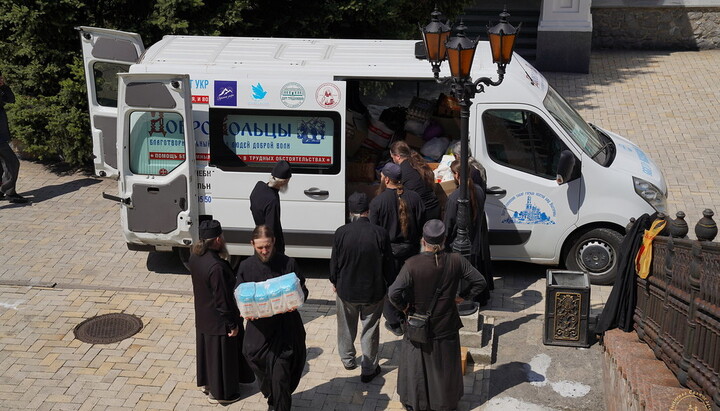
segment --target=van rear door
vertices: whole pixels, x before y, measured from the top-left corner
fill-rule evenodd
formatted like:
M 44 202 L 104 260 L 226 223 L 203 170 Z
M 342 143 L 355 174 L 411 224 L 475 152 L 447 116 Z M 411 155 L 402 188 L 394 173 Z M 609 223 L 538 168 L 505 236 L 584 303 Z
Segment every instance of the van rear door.
M 117 152 L 117 140 L 116 131 L 118 87 L 117 74 L 123 72 L 128 72 L 130 65 L 136 62 L 145 50 L 141 38 L 138 34 L 105 29 L 81 26 L 77 28 L 80 33 L 83 55 L 93 144 L 94 166 L 96 175 L 103 176 L 114 176 L 118 175 Z
M 119 118 L 117 130 L 121 149 L 118 166 L 121 209 L 121 221 L 128 244 L 145 244 L 157 246 L 188 246 L 197 235 L 197 201 L 195 143 L 194 139 L 190 82 L 189 75 L 142 73 L 128 74 L 119 74 L 118 112 Z

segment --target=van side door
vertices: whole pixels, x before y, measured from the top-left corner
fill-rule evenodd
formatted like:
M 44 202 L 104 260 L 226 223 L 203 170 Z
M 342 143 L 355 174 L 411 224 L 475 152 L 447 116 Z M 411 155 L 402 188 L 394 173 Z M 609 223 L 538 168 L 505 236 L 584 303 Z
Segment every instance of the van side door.
M 126 240 L 130 243 L 160 246 L 188 246 L 197 238 L 198 207 L 197 202 L 195 142 L 192 113 L 190 81 L 189 75 L 142 73 L 128 74 L 119 74 L 118 111 L 119 115 L 117 131 L 121 150 L 118 164 L 121 210 L 121 222 Z
M 563 240 L 574 227 L 578 219 L 580 193 L 582 180 L 579 176 L 580 156 L 574 147 L 568 147 L 559 132 L 543 112 L 527 105 L 478 105 L 478 131 L 482 130 L 484 146 L 478 150 L 479 159 L 486 169 L 488 187 L 499 187 L 505 194 L 488 195 L 485 208 L 488 219 L 493 258 L 508 260 L 520 260 L 550 263 L 559 258 Z M 576 156 L 576 171 L 570 181 L 561 185 L 556 182 L 557 163 L 563 150 L 568 150 Z
M 77 28 L 80 33 L 83 54 L 92 136 L 95 174 L 99 176 L 114 176 L 118 175 L 117 137 L 116 132 L 118 88 L 117 73 L 128 72 L 130 65 L 136 62 L 145 50 L 141 38 L 138 34 L 105 29 L 81 26 Z
M 287 255 L 295 257 L 329 258 L 335 230 L 346 222 L 345 195 L 345 148 L 346 84 L 342 81 L 325 81 L 298 77 L 284 80 L 256 78 L 213 79 L 209 112 L 210 131 L 209 140 L 210 156 L 208 170 L 211 174 L 204 182 L 211 184 L 212 195 L 204 197 L 206 213 L 212 209 L 212 217 L 222 221 L 229 250 L 233 254 L 252 254 L 250 235 L 255 225 L 250 209 L 250 195 L 258 184 L 267 184 L 272 169 L 278 160 L 287 160 L 292 168 L 292 176 L 287 186 L 279 192 L 281 207 L 281 219 Z

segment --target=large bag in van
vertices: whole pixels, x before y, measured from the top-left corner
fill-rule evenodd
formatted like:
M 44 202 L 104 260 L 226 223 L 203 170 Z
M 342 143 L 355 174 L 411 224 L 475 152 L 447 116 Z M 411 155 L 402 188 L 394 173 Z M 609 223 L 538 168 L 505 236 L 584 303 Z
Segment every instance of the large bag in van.
M 373 105 L 369 105 L 367 106 L 370 117 L 370 123 L 368 126 L 368 135 L 362 146 L 378 152 L 387 148 L 394 133 L 391 129 L 380 120 L 381 113 L 388 107 Z

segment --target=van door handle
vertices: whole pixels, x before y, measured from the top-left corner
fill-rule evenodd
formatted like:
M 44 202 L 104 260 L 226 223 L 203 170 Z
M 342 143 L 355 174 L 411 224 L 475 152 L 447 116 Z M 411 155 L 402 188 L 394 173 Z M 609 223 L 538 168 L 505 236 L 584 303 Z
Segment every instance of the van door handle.
M 321 190 L 316 188 L 313 188 L 304 190 L 304 194 L 311 196 L 327 196 L 329 195 L 329 191 L 325 190 Z
M 486 194 L 493 195 L 506 195 L 507 191 L 506 190 L 502 188 L 497 186 L 493 186 L 493 187 L 488 188 L 485 190 Z
M 106 199 L 118 202 L 126 205 L 130 205 L 131 204 L 131 200 L 129 197 L 125 198 L 123 198 L 105 193 L 106 192 L 102 192 L 102 197 Z

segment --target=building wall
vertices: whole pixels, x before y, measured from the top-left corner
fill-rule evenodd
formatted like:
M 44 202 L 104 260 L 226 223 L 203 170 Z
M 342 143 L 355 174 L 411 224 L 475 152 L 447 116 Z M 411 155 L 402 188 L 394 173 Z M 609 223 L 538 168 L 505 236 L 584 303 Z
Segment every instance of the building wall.
M 592 43 L 593 49 L 666 49 L 683 50 L 716 49 L 720 48 L 720 7 L 659 6 L 655 7 L 597 7 L 594 1 L 592 11 L 593 28 Z

